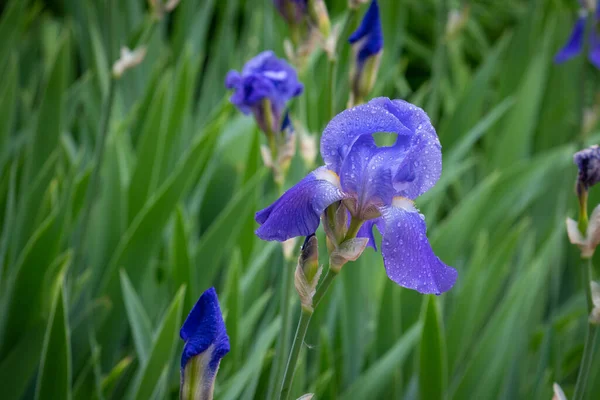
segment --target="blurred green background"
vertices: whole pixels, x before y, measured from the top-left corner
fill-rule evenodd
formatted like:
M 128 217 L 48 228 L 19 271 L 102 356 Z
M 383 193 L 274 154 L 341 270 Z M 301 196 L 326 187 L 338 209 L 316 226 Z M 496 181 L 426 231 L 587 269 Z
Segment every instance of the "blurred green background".
M 275 199 L 277 190 L 260 158 L 259 147 L 264 140 L 251 118 L 243 116 L 228 103 L 224 75 L 266 48 L 284 58 L 283 41 L 289 31 L 269 0 L 183 0 L 174 11 L 155 23 L 144 0 L 12 0 L 4 3 L 0 21 L 0 392 L 3 399 L 176 399 L 179 387 L 179 327 L 200 293 L 213 285 L 219 294 L 233 350 L 221 361 L 215 399 L 266 399 L 273 390 L 271 372 L 280 331 L 280 286 L 284 263 L 280 244 L 259 241 L 253 214 Z M 557 67 L 552 58 L 567 39 L 578 10 L 576 0 L 508 0 L 504 1 L 380 0 L 385 43 L 379 76 L 372 95 L 406 99 L 427 110 L 443 144 L 443 175 L 436 187 L 416 201 L 427 220 L 429 238 L 438 257 L 459 270 L 457 286 L 441 297 L 425 296 L 396 286 L 385 274 L 380 254 L 368 249 L 359 261 L 346 265 L 312 320 L 291 395 L 315 392 L 318 399 L 550 399 L 554 380 L 571 394 L 581 357 L 587 317 L 581 283 L 579 253 L 567 242 L 564 217 L 577 215 L 572 154 L 583 145 L 580 126 L 582 105 L 593 106 L 599 75 L 583 56 Z M 301 77 L 306 91 L 291 104 L 296 125 L 319 135 L 327 122 L 327 58 L 319 49 Z M 145 60 L 112 85 L 110 69 L 123 45 L 148 47 Z M 347 102 L 350 47 L 343 44 L 335 86 L 338 113 Z M 467 24 L 452 37 L 445 34 L 449 10 L 469 8 Z M 326 0 L 332 22 L 340 25 L 347 12 L 346 0 Z M 286 183 L 288 187 L 306 174 L 307 169 L 297 154 Z M 600 393 L 600 357 L 595 358 L 588 394 Z M 591 129 L 586 142 L 597 143 L 599 131 Z M 296 321 L 299 307 L 295 295 L 290 308 Z M 105 122 L 108 101 L 113 101 L 111 117 Z M 590 207 L 600 202 L 593 189 Z M 103 162 L 96 168 L 100 148 Z

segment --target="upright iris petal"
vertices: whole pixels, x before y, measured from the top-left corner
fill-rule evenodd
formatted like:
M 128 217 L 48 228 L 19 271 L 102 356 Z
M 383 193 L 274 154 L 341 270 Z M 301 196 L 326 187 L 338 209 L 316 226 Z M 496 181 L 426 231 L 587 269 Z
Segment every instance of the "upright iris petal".
M 277 58 L 272 51 L 265 51 L 248 61 L 240 73 L 236 71 L 231 71 L 226 75 L 225 86 L 229 89 L 233 89 L 234 93 L 229 100 L 244 114 L 253 114 L 262 130 L 268 134 L 278 132 L 281 127 L 282 119 L 286 104 L 290 99 L 301 94 L 304 86 L 298 81 L 297 72 L 284 60 Z
M 587 2 L 579 0 L 580 9 L 578 18 L 574 26 L 570 36 L 566 44 L 555 56 L 555 62 L 560 63 L 564 62 L 578 55 L 583 51 L 586 33 L 586 30 L 589 31 L 589 42 L 588 59 L 596 68 L 600 69 L 600 36 L 598 29 L 600 22 L 600 5 L 594 5 L 595 0 Z M 588 14 L 595 9 L 593 19 L 588 18 Z M 589 23 L 591 26 L 585 26 Z
M 211 399 L 214 387 L 214 380 L 222 357 L 230 351 L 230 345 L 215 289 L 211 288 L 203 293 L 189 314 L 180 331 L 180 336 L 185 342 L 181 360 L 181 398 L 186 400 L 197 399 Z
M 368 238 L 370 247 L 376 248 L 373 232 L 374 225 L 383 234 L 382 251 L 387 275 L 399 285 L 425 293 L 439 294 L 450 289 L 456 280 L 456 271 L 446 265 L 435 256 L 426 236 L 426 229 L 423 217 L 415 208 L 412 200 L 435 185 L 441 173 L 441 148 L 437 135 L 424 110 L 404 101 L 376 98 L 367 103 L 345 111 L 334 117 L 324 130 L 321 141 L 321 153 L 326 165 L 314 171 L 287 192 L 272 205 L 256 214 L 256 219 L 260 226 L 256 233 L 263 239 L 282 241 L 295 236 L 305 236 L 315 232 L 319 224 L 319 217 L 329 205 L 341 201 L 353 220 L 363 224 L 357 232 L 357 237 Z M 372 136 L 380 131 L 395 136 L 395 143 L 387 147 L 379 147 Z
M 373 0 L 359 27 L 349 38 L 349 43 L 353 45 L 355 60 L 351 72 L 351 103 L 355 104 L 360 102 L 368 95 L 374 84 L 378 72 L 380 59 L 383 47 L 383 36 L 378 4 L 376 0 Z

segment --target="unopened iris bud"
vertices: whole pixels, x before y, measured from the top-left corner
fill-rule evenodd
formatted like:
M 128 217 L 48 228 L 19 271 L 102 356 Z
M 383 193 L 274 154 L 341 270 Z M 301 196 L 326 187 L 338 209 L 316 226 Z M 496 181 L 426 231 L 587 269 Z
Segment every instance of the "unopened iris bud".
M 447 21 L 446 26 L 446 37 L 449 41 L 454 38 L 463 30 L 466 25 L 468 21 L 470 10 L 468 5 L 460 9 L 453 9 L 449 12 Z
M 296 269 L 295 276 L 295 286 L 300 298 L 301 302 L 303 308 L 313 312 L 313 298 L 322 270 L 319 265 L 318 254 L 318 240 L 314 234 L 307 237 L 303 245 Z
M 348 106 L 350 107 L 363 102 L 373 87 L 376 79 L 383 48 L 383 36 L 378 4 L 376 0 L 373 0 L 358 29 L 350 36 L 349 41 L 353 46 L 354 56 L 355 60 L 352 66 L 350 75 L 351 85 L 351 92 Z
M 574 154 L 574 161 L 579 170 L 578 183 L 586 190 L 600 181 L 600 148 L 597 144 Z
M 253 114 L 259 126 L 267 136 L 277 135 L 282 126 L 285 108 L 288 101 L 302 93 L 303 85 L 298 80 L 296 71 L 284 60 L 277 58 L 272 51 L 264 51 L 246 63 L 241 73 L 233 70 L 228 73 L 225 82 L 226 88 L 235 90 L 230 100 L 243 114 Z
M 330 255 L 330 261 L 331 269 L 335 272 L 339 272 L 342 266 L 348 262 L 357 260 L 366 248 L 369 242 L 369 238 L 354 238 L 348 239 L 341 243 Z
M 215 289 L 211 288 L 203 293 L 189 314 L 180 331 L 180 336 L 185 342 L 181 360 L 181 379 L 180 400 L 212 400 L 213 396 L 215 379 L 222 357 L 230 351 L 230 345 Z
M 318 27 L 319 31 L 323 38 L 329 37 L 331 29 L 330 19 L 329 18 L 327 8 L 323 0 L 308 0 L 309 6 L 309 14 L 311 18 L 312 23 Z

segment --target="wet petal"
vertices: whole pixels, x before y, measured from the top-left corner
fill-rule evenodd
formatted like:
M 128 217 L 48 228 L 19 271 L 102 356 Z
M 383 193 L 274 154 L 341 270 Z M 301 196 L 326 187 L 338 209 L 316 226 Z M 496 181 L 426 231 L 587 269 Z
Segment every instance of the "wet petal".
M 255 219 L 261 226 L 257 229 L 256 233 L 261 239 L 283 241 L 296 236 L 307 236 L 315 232 L 319 224 L 320 216 L 329 205 L 344 198 L 344 195 L 339 186 L 339 179 L 336 174 L 324 167 L 320 167 L 309 174 L 302 180 L 283 194 L 275 203 L 263 210 L 256 213 Z
M 372 136 L 361 136 L 354 144 L 351 150 L 343 162 L 340 172 L 340 179 L 342 189 L 357 200 L 359 217 L 364 220 L 362 213 L 371 205 L 377 205 L 390 204 L 394 194 L 394 189 L 392 185 L 392 172 L 393 160 L 389 160 L 388 153 L 396 154 L 397 152 L 386 151 L 386 148 L 378 148 Z
M 181 361 L 181 368 L 184 368 L 187 363 L 191 358 L 200 354 L 207 350 L 211 345 L 214 346 L 213 353 L 212 363 L 218 362 L 229 350 L 229 339 L 227 335 L 216 292 L 214 288 L 210 288 L 204 292 L 195 305 L 186 319 L 180 331 L 180 338 L 186 342 L 183 351 Z
M 415 208 L 411 200 L 396 197 L 392 206 L 382 208 L 382 217 L 385 223 L 382 244 L 382 253 L 387 274 L 391 280 L 404 287 L 426 294 L 440 294 L 451 289 L 457 278 L 457 270 L 447 266 L 434 254 L 426 235 L 426 227 L 423 216 Z
M 388 166 L 392 174 L 394 189 L 394 195 L 415 198 L 432 187 L 440 177 L 442 168 L 440 143 L 436 133 L 427 115 L 422 109 L 402 100 L 390 100 L 386 98 L 376 98 L 366 104 L 355 107 L 338 114 L 326 127 L 321 140 L 321 152 L 324 160 L 329 168 L 341 174 L 340 170 L 355 142 L 361 137 L 372 137 L 372 133 L 385 132 L 398 135 L 394 146 L 380 148 L 372 155 L 380 157 L 382 162 Z
M 384 132 L 398 135 L 400 141 L 408 141 L 414 133 L 388 109 L 395 108 L 394 104 L 390 99 L 382 97 L 371 100 L 365 104 L 360 105 L 344 111 L 334 117 L 325 128 L 321 140 L 321 154 L 327 166 L 334 172 L 339 172 L 342 163 L 348 154 L 354 143 L 361 136 L 370 136 L 375 133 Z
M 566 61 L 572 58 L 577 55 L 582 51 L 584 39 L 586 18 L 585 16 L 581 15 L 576 22 L 573 29 L 572 33 L 564 47 L 557 53 L 554 59 L 556 63 L 561 63 Z
M 396 107 L 392 109 L 396 116 L 404 122 L 414 133 L 408 146 L 407 153 L 397 170 L 394 179 L 395 195 L 414 199 L 426 192 L 435 185 L 441 176 L 442 166 L 441 144 L 428 116 L 422 109 L 402 100 L 393 100 Z

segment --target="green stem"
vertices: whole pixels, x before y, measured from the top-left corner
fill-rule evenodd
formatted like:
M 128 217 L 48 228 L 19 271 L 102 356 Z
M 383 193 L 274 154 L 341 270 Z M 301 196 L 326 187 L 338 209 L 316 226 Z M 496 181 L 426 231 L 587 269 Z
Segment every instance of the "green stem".
M 587 384 L 593 359 L 597 336 L 597 326 L 586 321 L 586 335 L 583 353 L 576 384 L 573 400 L 580 400 L 584 398 L 586 392 Z M 592 266 L 591 259 L 588 259 L 582 269 L 582 278 L 586 297 L 587 311 L 586 318 L 592 310 L 593 308 L 591 289 L 591 272 Z
M 274 368 L 275 373 L 270 377 L 269 392 L 267 398 L 271 399 L 275 390 L 277 382 L 280 382 L 285 373 L 286 363 L 286 350 L 288 346 L 291 328 L 292 324 L 291 323 L 292 315 L 290 311 L 290 293 L 292 289 L 293 280 L 291 272 L 293 269 L 292 263 L 286 262 L 284 270 L 282 274 L 281 289 L 281 300 L 280 305 L 281 309 L 282 327 L 281 335 L 278 341 L 277 350 L 277 357 L 275 361 Z
M 284 377 L 279 398 L 281 400 L 288 400 L 295 372 L 295 368 L 298 360 L 299 353 L 307 331 L 313 311 L 305 308 L 302 308 L 301 316 L 298 325 L 290 354 L 286 368 Z

